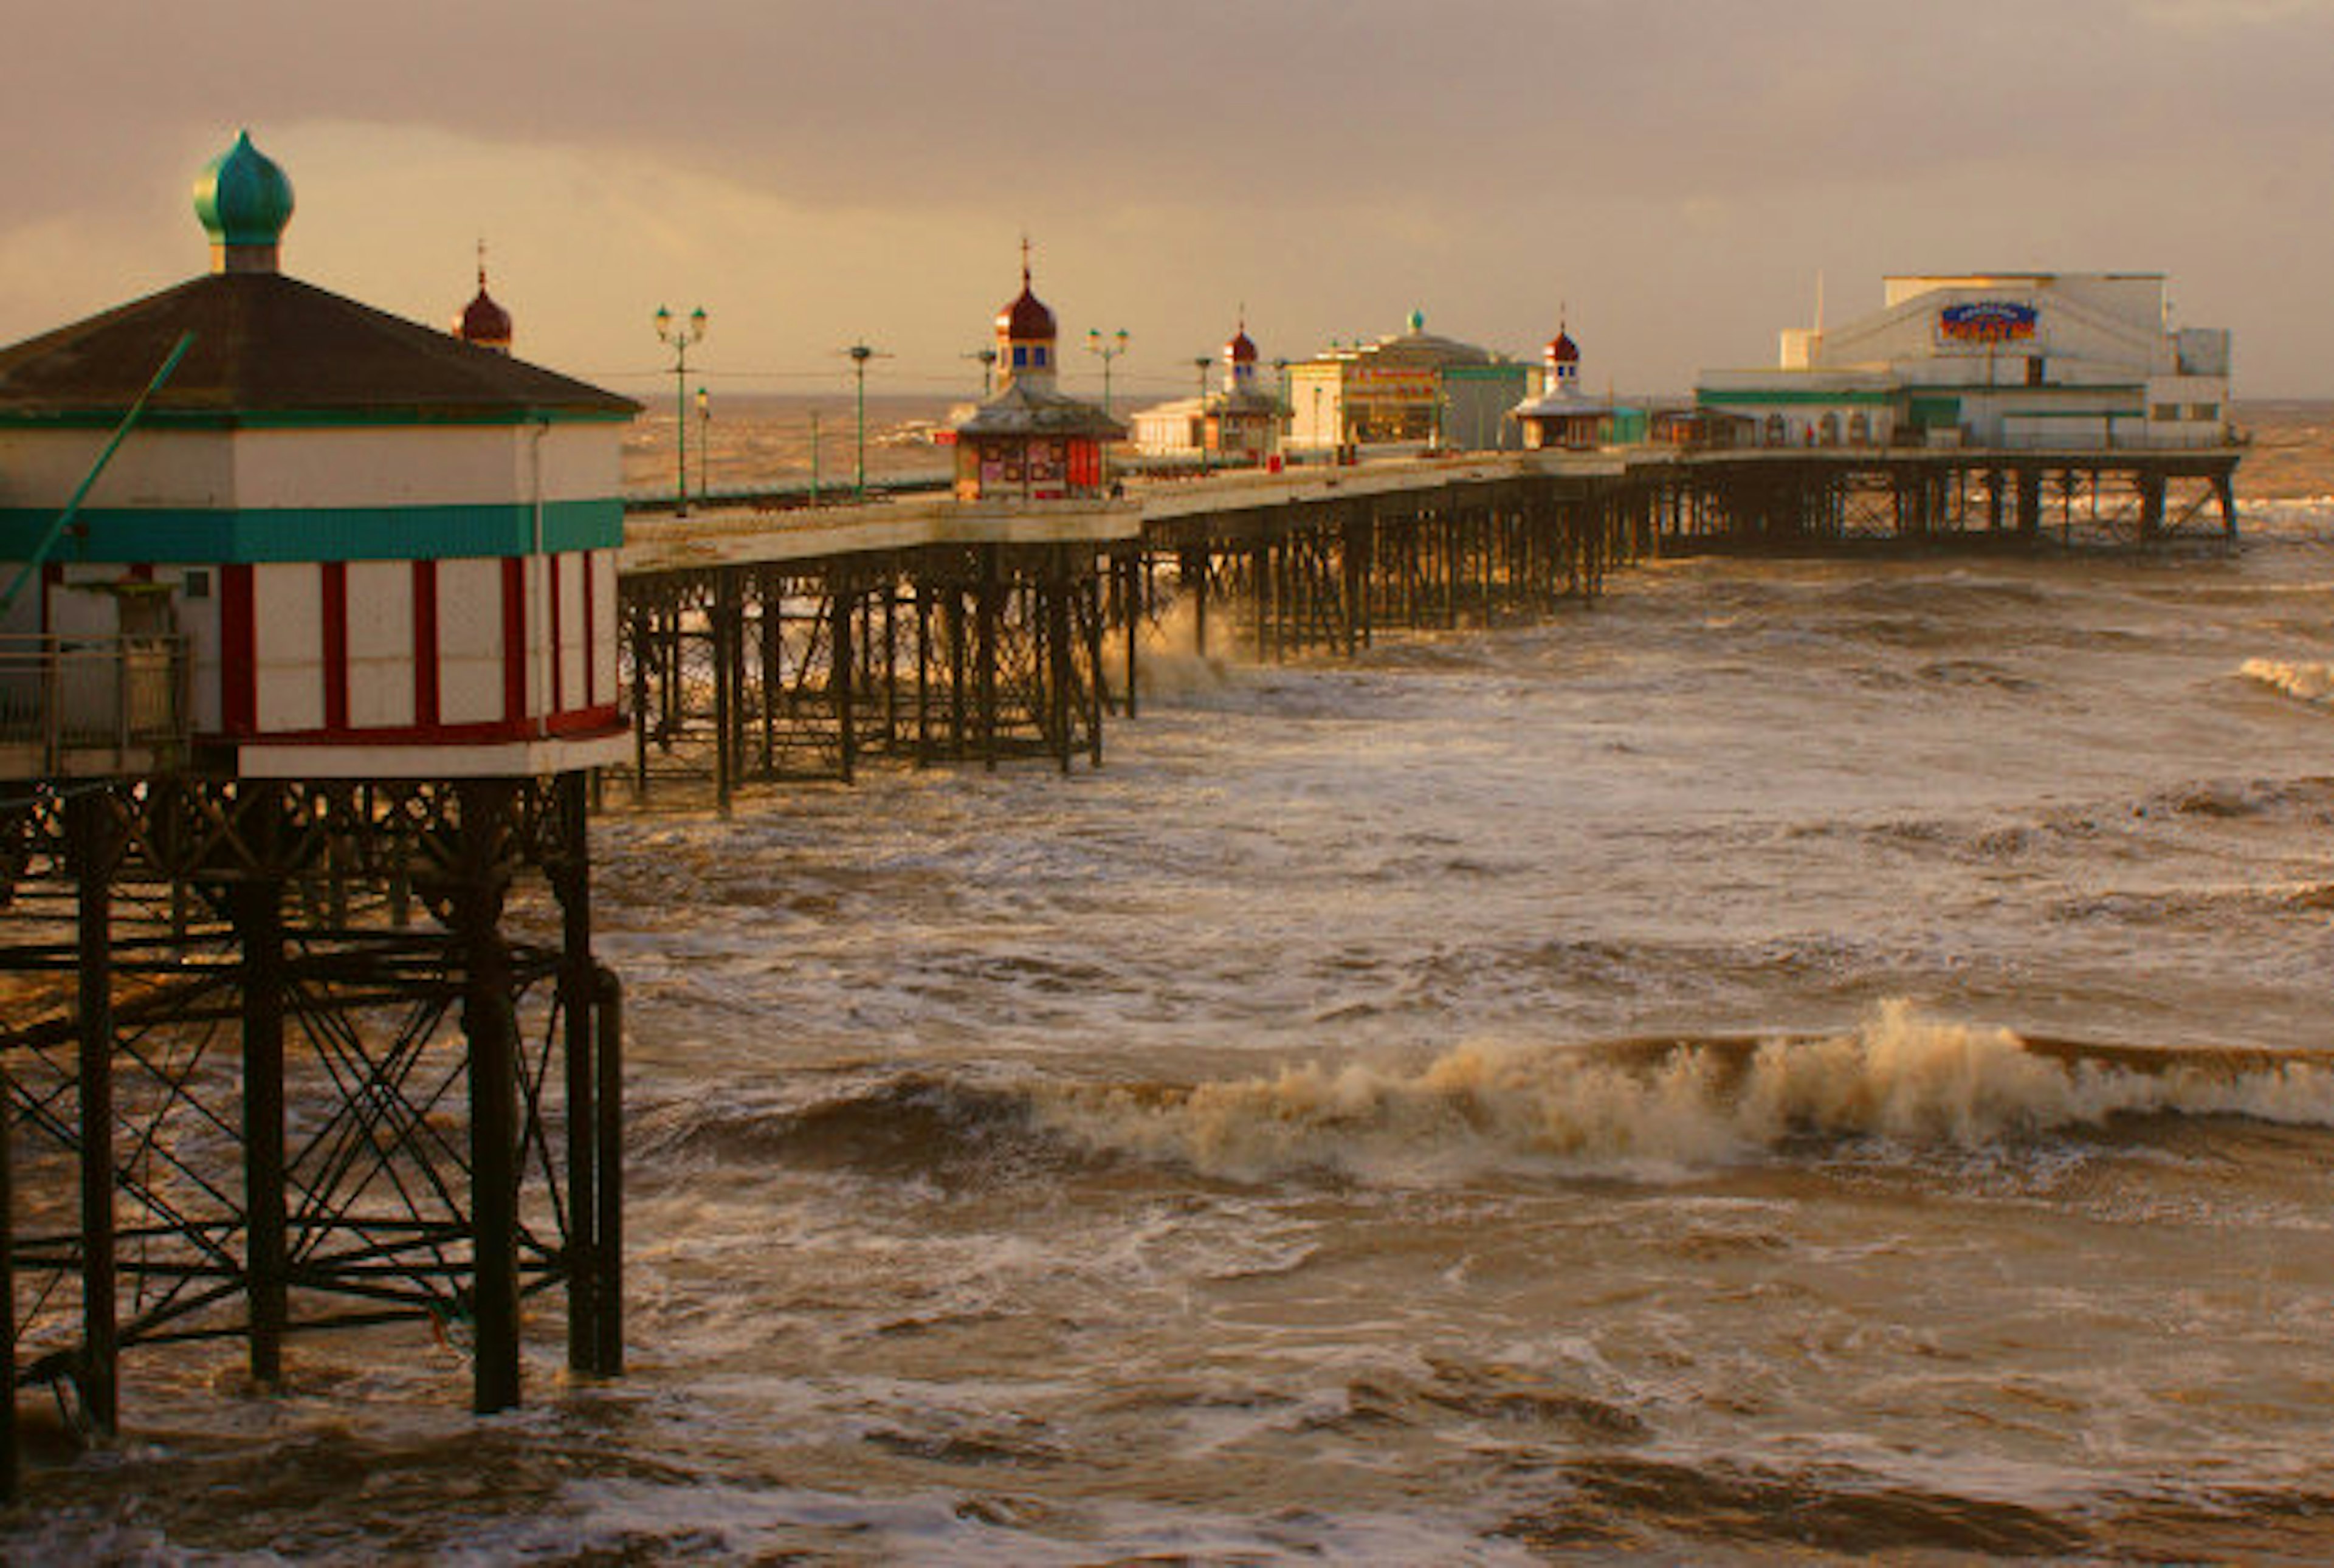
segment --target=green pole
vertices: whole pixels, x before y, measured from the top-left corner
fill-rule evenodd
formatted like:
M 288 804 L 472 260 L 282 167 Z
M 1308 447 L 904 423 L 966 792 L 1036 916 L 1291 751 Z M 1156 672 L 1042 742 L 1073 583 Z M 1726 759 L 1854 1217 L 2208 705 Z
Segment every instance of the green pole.
M 182 333 L 151 380 L 123 417 L 87 475 L 4 594 L 0 594 L 0 611 L 13 605 L 29 578 L 37 572 L 77 514 L 86 497 L 154 395 L 169 379 L 196 340 L 192 332 Z

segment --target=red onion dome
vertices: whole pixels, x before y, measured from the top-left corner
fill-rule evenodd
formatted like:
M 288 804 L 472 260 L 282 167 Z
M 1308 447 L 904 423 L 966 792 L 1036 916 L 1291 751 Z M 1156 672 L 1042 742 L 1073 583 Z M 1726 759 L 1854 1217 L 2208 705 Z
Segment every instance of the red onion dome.
M 1020 340 L 1040 339 L 1052 340 L 1057 336 L 1056 320 L 1051 311 L 1034 296 L 1026 272 L 1021 293 L 997 316 L 997 330 L 1008 339 Z
M 1246 333 L 1243 326 L 1225 346 L 1224 351 L 1227 359 L 1235 364 L 1254 363 L 1259 356 L 1257 347 Z
M 1549 361 L 1558 363 L 1577 363 L 1580 359 L 1579 349 L 1567 332 L 1560 330 L 1559 335 L 1548 345 L 1546 354 Z
M 472 343 L 508 344 L 513 337 L 512 318 L 508 313 L 489 296 L 482 284 L 477 295 L 461 312 L 457 335 Z

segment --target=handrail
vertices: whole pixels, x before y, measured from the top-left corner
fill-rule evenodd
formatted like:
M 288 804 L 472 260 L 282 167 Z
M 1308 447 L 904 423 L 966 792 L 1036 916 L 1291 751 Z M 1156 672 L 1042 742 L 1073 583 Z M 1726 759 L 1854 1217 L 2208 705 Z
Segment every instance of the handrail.
M 20 764 L 31 759 L 41 774 L 59 774 L 71 755 L 110 753 L 117 765 L 126 765 L 134 749 L 161 754 L 183 751 L 190 736 L 191 649 L 184 634 L 151 635 L 0 634 L 0 751 Z

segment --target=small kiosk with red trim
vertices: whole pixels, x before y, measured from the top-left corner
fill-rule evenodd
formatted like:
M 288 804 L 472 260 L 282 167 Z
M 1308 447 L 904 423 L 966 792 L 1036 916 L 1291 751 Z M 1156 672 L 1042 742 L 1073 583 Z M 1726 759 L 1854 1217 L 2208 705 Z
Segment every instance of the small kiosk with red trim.
M 1056 390 L 1057 330 L 1053 313 L 1033 294 L 1026 244 L 1020 293 L 997 316 L 998 365 L 1004 377 L 998 391 L 954 429 L 956 494 L 960 500 L 1051 500 L 1100 495 L 1105 484 L 1103 459 L 1105 443 L 1124 439 L 1128 428 L 1100 409 Z

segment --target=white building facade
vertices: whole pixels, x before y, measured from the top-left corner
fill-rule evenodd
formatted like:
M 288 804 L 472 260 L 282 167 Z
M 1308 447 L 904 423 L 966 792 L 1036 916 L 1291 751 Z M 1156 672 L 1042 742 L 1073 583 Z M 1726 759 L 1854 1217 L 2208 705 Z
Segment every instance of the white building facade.
M 2225 330 L 2175 327 L 2171 323 L 2163 274 L 2011 274 L 1891 275 L 1881 311 L 1837 329 L 1786 330 L 1774 370 L 1705 370 L 1697 381 L 1697 407 L 1734 421 L 1747 444 L 1772 447 L 1916 445 L 2059 450 L 2219 447 L 2227 444 L 2232 338 Z

